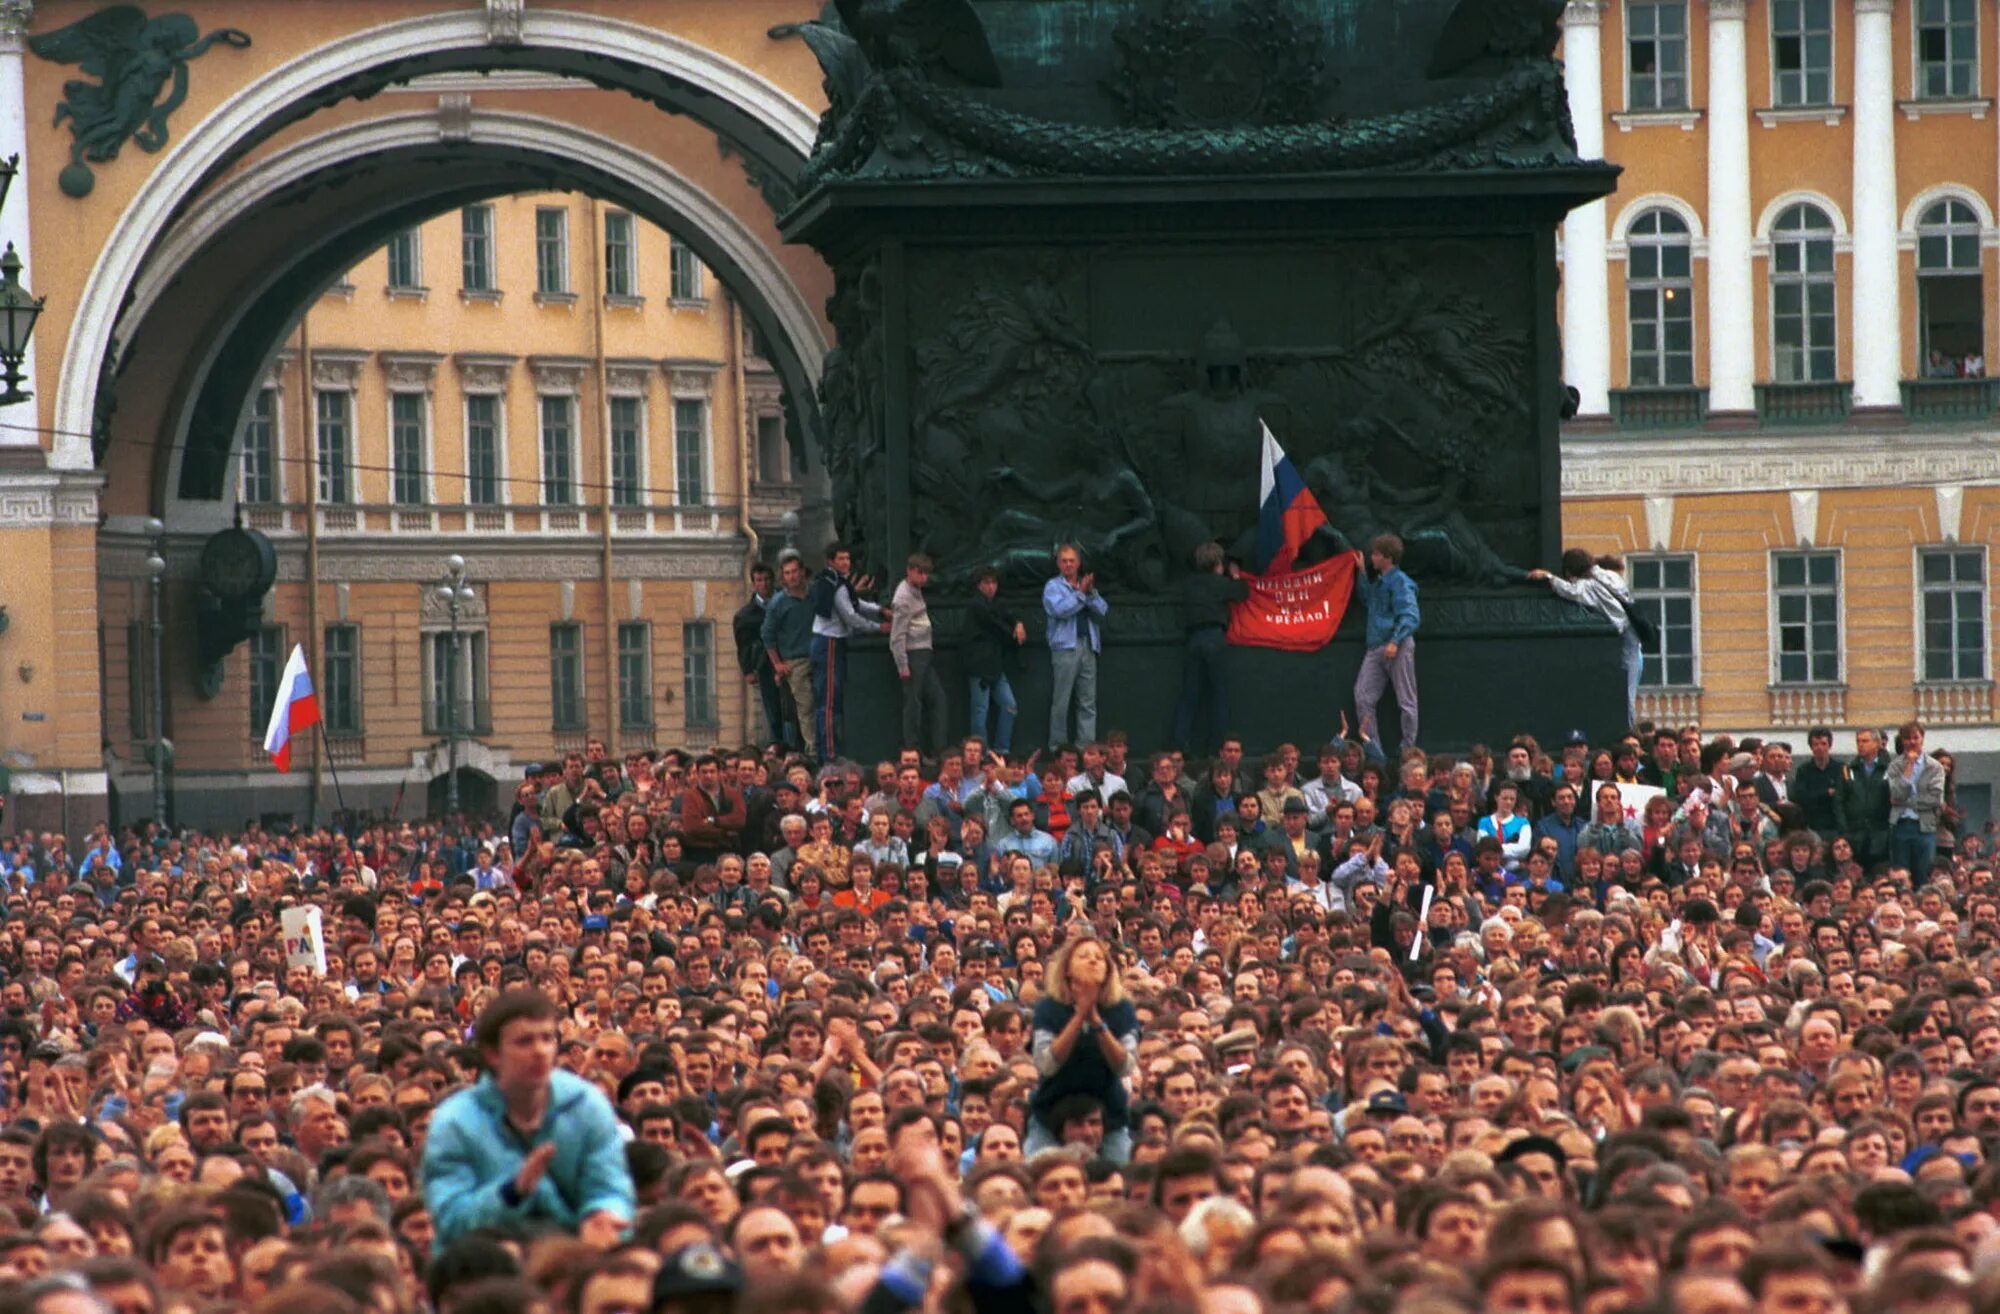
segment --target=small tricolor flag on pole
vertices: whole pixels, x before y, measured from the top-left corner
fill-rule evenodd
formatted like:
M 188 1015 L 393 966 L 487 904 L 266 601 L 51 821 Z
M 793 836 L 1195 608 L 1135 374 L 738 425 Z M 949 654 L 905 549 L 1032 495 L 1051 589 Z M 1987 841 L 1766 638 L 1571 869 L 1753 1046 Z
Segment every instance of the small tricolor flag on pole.
M 1260 421 L 1262 436 L 1259 516 L 1255 544 L 1257 575 L 1264 576 L 1282 575 L 1295 569 L 1297 556 L 1317 531 L 1328 524 L 1326 515 L 1268 426 Z
M 282 674 L 264 741 L 264 750 L 271 755 L 278 770 L 287 773 L 291 760 L 291 741 L 293 737 L 320 723 L 320 710 L 302 646 L 296 644 Z

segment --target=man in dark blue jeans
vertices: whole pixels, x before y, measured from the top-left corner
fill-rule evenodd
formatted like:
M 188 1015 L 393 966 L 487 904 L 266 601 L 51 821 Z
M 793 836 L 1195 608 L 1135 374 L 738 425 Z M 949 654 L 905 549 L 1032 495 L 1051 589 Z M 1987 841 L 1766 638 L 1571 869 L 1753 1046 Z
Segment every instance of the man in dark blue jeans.
M 1183 583 L 1183 604 L 1186 641 L 1181 695 L 1175 714 L 1170 743 L 1185 749 L 1197 749 L 1192 740 L 1198 710 L 1205 705 L 1208 715 L 1206 745 L 1214 745 L 1228 730 L 1228 688 L 1225 667 L 1229 605 L 1247 600 L 1249 591 L 1234 563 L 1229 563 L 1220 542 L 1206 542 L 1194 552 L 1195 571 Z

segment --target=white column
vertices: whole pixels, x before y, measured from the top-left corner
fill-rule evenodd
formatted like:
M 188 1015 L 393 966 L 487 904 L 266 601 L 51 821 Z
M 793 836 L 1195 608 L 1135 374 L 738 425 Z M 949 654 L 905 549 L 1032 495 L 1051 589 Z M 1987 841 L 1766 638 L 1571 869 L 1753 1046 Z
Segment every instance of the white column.
M 27 145 L 27 110 L 24 65 L 27 30 L 33 15 L 33 0 L 0 0 L 0 159 L 19 152 L 19 170 L 0 213 L 0 251 L 11 242 L 25 265 L 21 277 L 32 291 L 36 282 L 31 252 L 29 213 L 30 172 Z M 39 447 L 41 442 L 36 415 L 53 413 L 42 406 L 41 388 L 37 385 L 35 344 L 32 338 L 22 367 L 28 388 L 37 394 L 34 402 L 9 409 L 0 422 L 0 447 Z
M 1606 253 L 1606 202 L 1600 198 L 1570 212 L 1562 227 L 1563 365 L 1564 381 L 1578 390 L 1580 417 L 1607 417 L 1610 379 L 1610 334 Z M 1570 0 L 1565 9 L 1562 51 L 1564 75 L 1579 158 L 1600 160 L 1605 152 L 1600 29 L 1606 0 Z
M 1892 51 L 1894 0 L 1856 0 L 1853 113 L 1852 282 L 1852 376 L 1855 408 L 1899 408 L 1902 361 L 1895 133 L 1894 70 Z
M 1754 410 L 1755 357 L 1754 352 L 1749 150 L 1745 24 L 1746 0 L 1708 0 L 1709 97 L 1707 178 L 1709 402 L 1710 413 L 1742 413 Z

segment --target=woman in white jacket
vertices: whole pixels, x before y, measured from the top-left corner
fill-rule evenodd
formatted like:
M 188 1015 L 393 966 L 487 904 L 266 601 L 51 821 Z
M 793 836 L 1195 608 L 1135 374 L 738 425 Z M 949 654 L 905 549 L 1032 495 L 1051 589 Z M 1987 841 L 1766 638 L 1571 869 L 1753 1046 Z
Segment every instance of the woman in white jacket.
M 1586 550 L 1571 548 L 1563 553 L 1560 578 L 1540 569 L 1529 572 L 1528 579 L 1546 581 L 1557 594 L 1604 616 L 1619 632 L 1623 647 L 1623 664 L 1626 681 L 1628 726 L 1636 724 L 1636 697 L 1643 661 L 1642 645 L 1629 613 L 1634 601 L 1623 574 L 1625 563 L 1616 556 L 1594 557 Z

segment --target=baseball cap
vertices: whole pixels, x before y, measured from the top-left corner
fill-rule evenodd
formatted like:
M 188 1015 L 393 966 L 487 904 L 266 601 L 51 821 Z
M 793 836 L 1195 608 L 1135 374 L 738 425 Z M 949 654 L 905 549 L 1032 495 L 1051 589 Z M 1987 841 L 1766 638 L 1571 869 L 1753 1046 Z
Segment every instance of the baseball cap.
M 582 930 L 587 932 L 594 931 L 604 931 L 608 930 L 609 923 L 607 918 L 601 915 L 592 914 L 582 919 Z
M 536 761 L 527 765 L 524 770 L 524 778 L 531 778 L 543 774 L 547 769 L 544 764 Z
M 1589 742 L 1588 736 L 1584 730 L 1579 728 L 1570 730 L 1564 741 L 1564 746 L 1588 746 Z
M 1396 1115 L 1406 1114 L 1409 1110 L 1406 1098 L 1399 1091 L 1379 1091 L 1369 1097 L 1365 1109 L 1367 1115 L 1391 1114 Z
M 743 1282 L 742 1272 L 712 1244 L 699 1242 L 681 1248 L 668 1257 L 654 1279 L 652 1298 L 656 1309 L 665 1301 L 694 1295 L 732 1293 L 740 1289 Z

